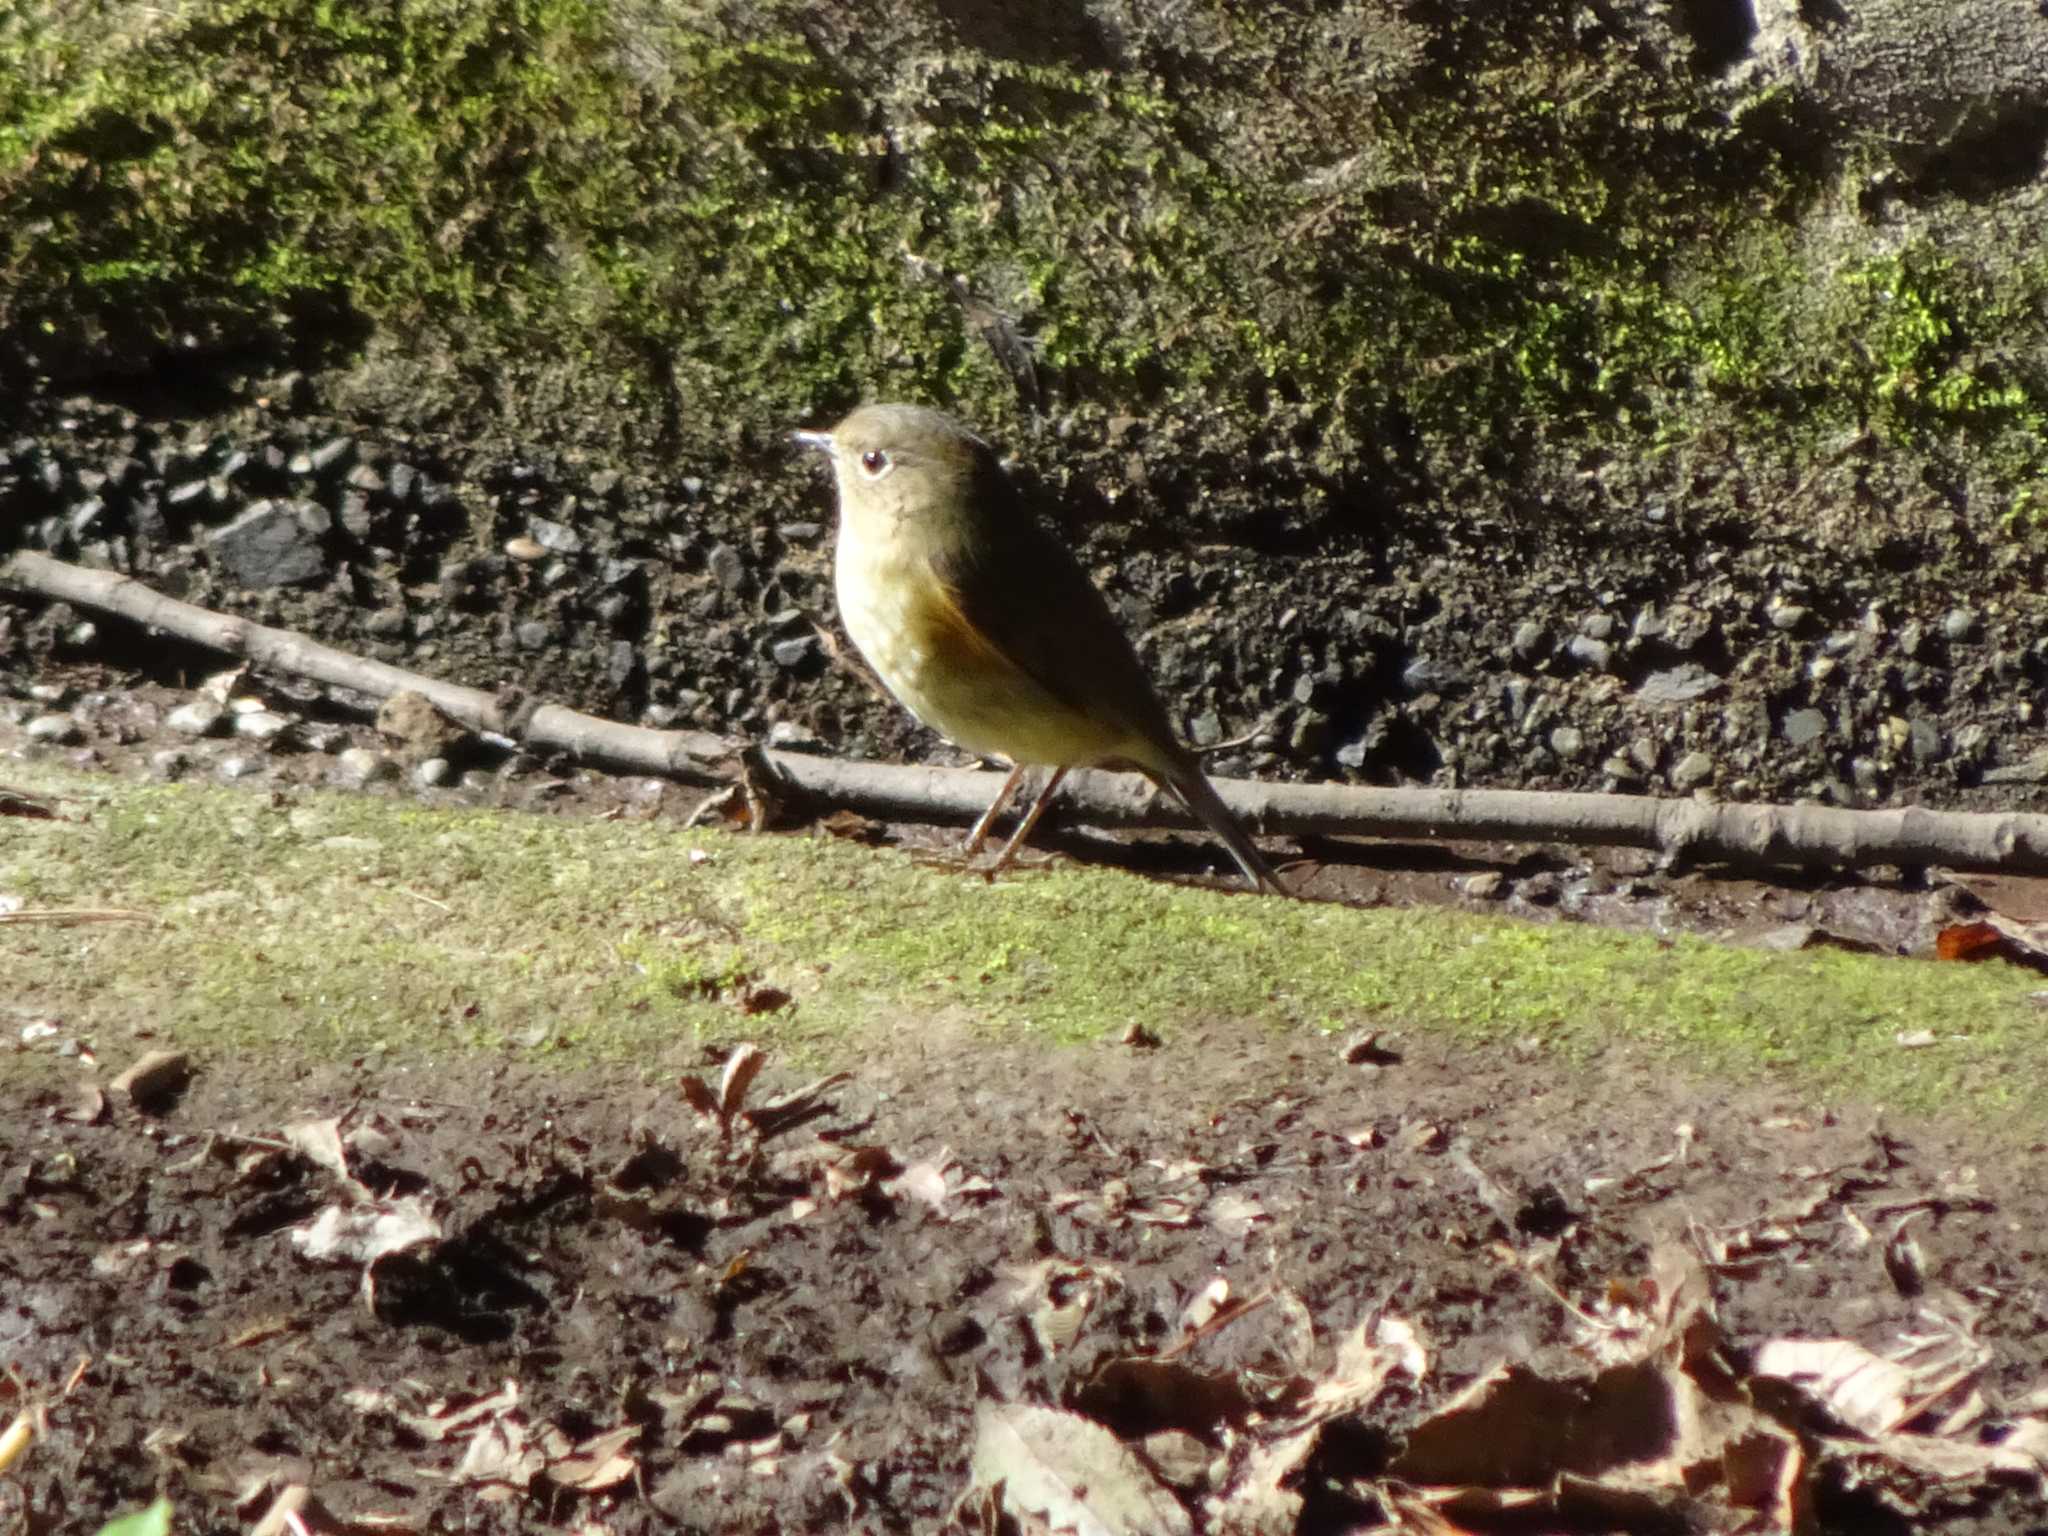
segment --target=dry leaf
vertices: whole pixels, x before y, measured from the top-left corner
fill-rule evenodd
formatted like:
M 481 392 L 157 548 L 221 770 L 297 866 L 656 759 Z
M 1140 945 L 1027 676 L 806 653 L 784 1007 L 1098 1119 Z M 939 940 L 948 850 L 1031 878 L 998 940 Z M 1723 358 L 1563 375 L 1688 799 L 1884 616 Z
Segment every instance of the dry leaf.
M 1001 1490 L 1002 1506 L 1020 1520 L 1039 1519 L 1050 1529 L 1080 1536 L 1193 1536 L 1190 1514 L 1131 1450 L 1104 1427 L 1079 1415 L 1028 1404 L 982 1405 L 977 1409 L 971 1480 L 974 1489 Z

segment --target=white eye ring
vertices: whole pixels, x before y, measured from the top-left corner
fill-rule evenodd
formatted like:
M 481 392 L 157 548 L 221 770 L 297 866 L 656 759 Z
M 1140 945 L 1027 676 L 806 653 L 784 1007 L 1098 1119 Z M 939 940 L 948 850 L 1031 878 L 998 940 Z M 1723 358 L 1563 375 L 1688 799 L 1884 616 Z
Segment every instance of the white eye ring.
M 877 449 L 870 449 L 860 455 L 858 462 L 862 475 L 871 480 L 878 480 L 887 474 L 893 466 L 893 460 L 887 452 Z

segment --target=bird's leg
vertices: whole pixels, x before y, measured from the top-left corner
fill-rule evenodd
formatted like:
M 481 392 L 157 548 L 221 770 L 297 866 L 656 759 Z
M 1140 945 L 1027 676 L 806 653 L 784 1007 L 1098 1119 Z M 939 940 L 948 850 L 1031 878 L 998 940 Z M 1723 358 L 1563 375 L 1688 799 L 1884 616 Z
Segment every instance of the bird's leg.
M 963 850 L 969 860 L 979 853 L 997 816 L 1013 795 L 1026 770 L 1020 765 L 1012 767 L 987 809 L 971 829 Z
M 991 875 L 1008 866 L 1035 826 L 1067 773 L 1066 767 L 1058 767 L 1052 771 L 1045 784 L 988 871 Z

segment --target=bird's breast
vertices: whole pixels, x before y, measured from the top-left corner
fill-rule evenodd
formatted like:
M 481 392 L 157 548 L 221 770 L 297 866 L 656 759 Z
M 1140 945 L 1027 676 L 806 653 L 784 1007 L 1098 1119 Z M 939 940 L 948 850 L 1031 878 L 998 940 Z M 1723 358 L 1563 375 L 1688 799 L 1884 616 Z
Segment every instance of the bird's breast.
M 926 724 L 969 751 L 1031 764 L 1076 764 L 1113 755 L 1123 736 L 1056 699 L 1008 656 L 957 605 L 920 549 L 907 549 L 895 539 L 867 537 L 842 525 L 835 560 L 835 580 L 842 619 L 851 638 L 890 692 Z

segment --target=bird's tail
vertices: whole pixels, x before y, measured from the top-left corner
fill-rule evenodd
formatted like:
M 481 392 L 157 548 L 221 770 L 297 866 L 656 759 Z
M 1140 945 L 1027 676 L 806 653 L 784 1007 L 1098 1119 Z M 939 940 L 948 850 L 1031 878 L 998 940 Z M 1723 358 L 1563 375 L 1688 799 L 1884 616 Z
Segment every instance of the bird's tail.
M 1198 765 L 1190 758 L 1177 762 L 1171 771 L 1153 775 L 1171 789 L 1225 846 L 1254 888 L 1284 894 L 1286 889 L 1243 827 L 1212 786 Z

